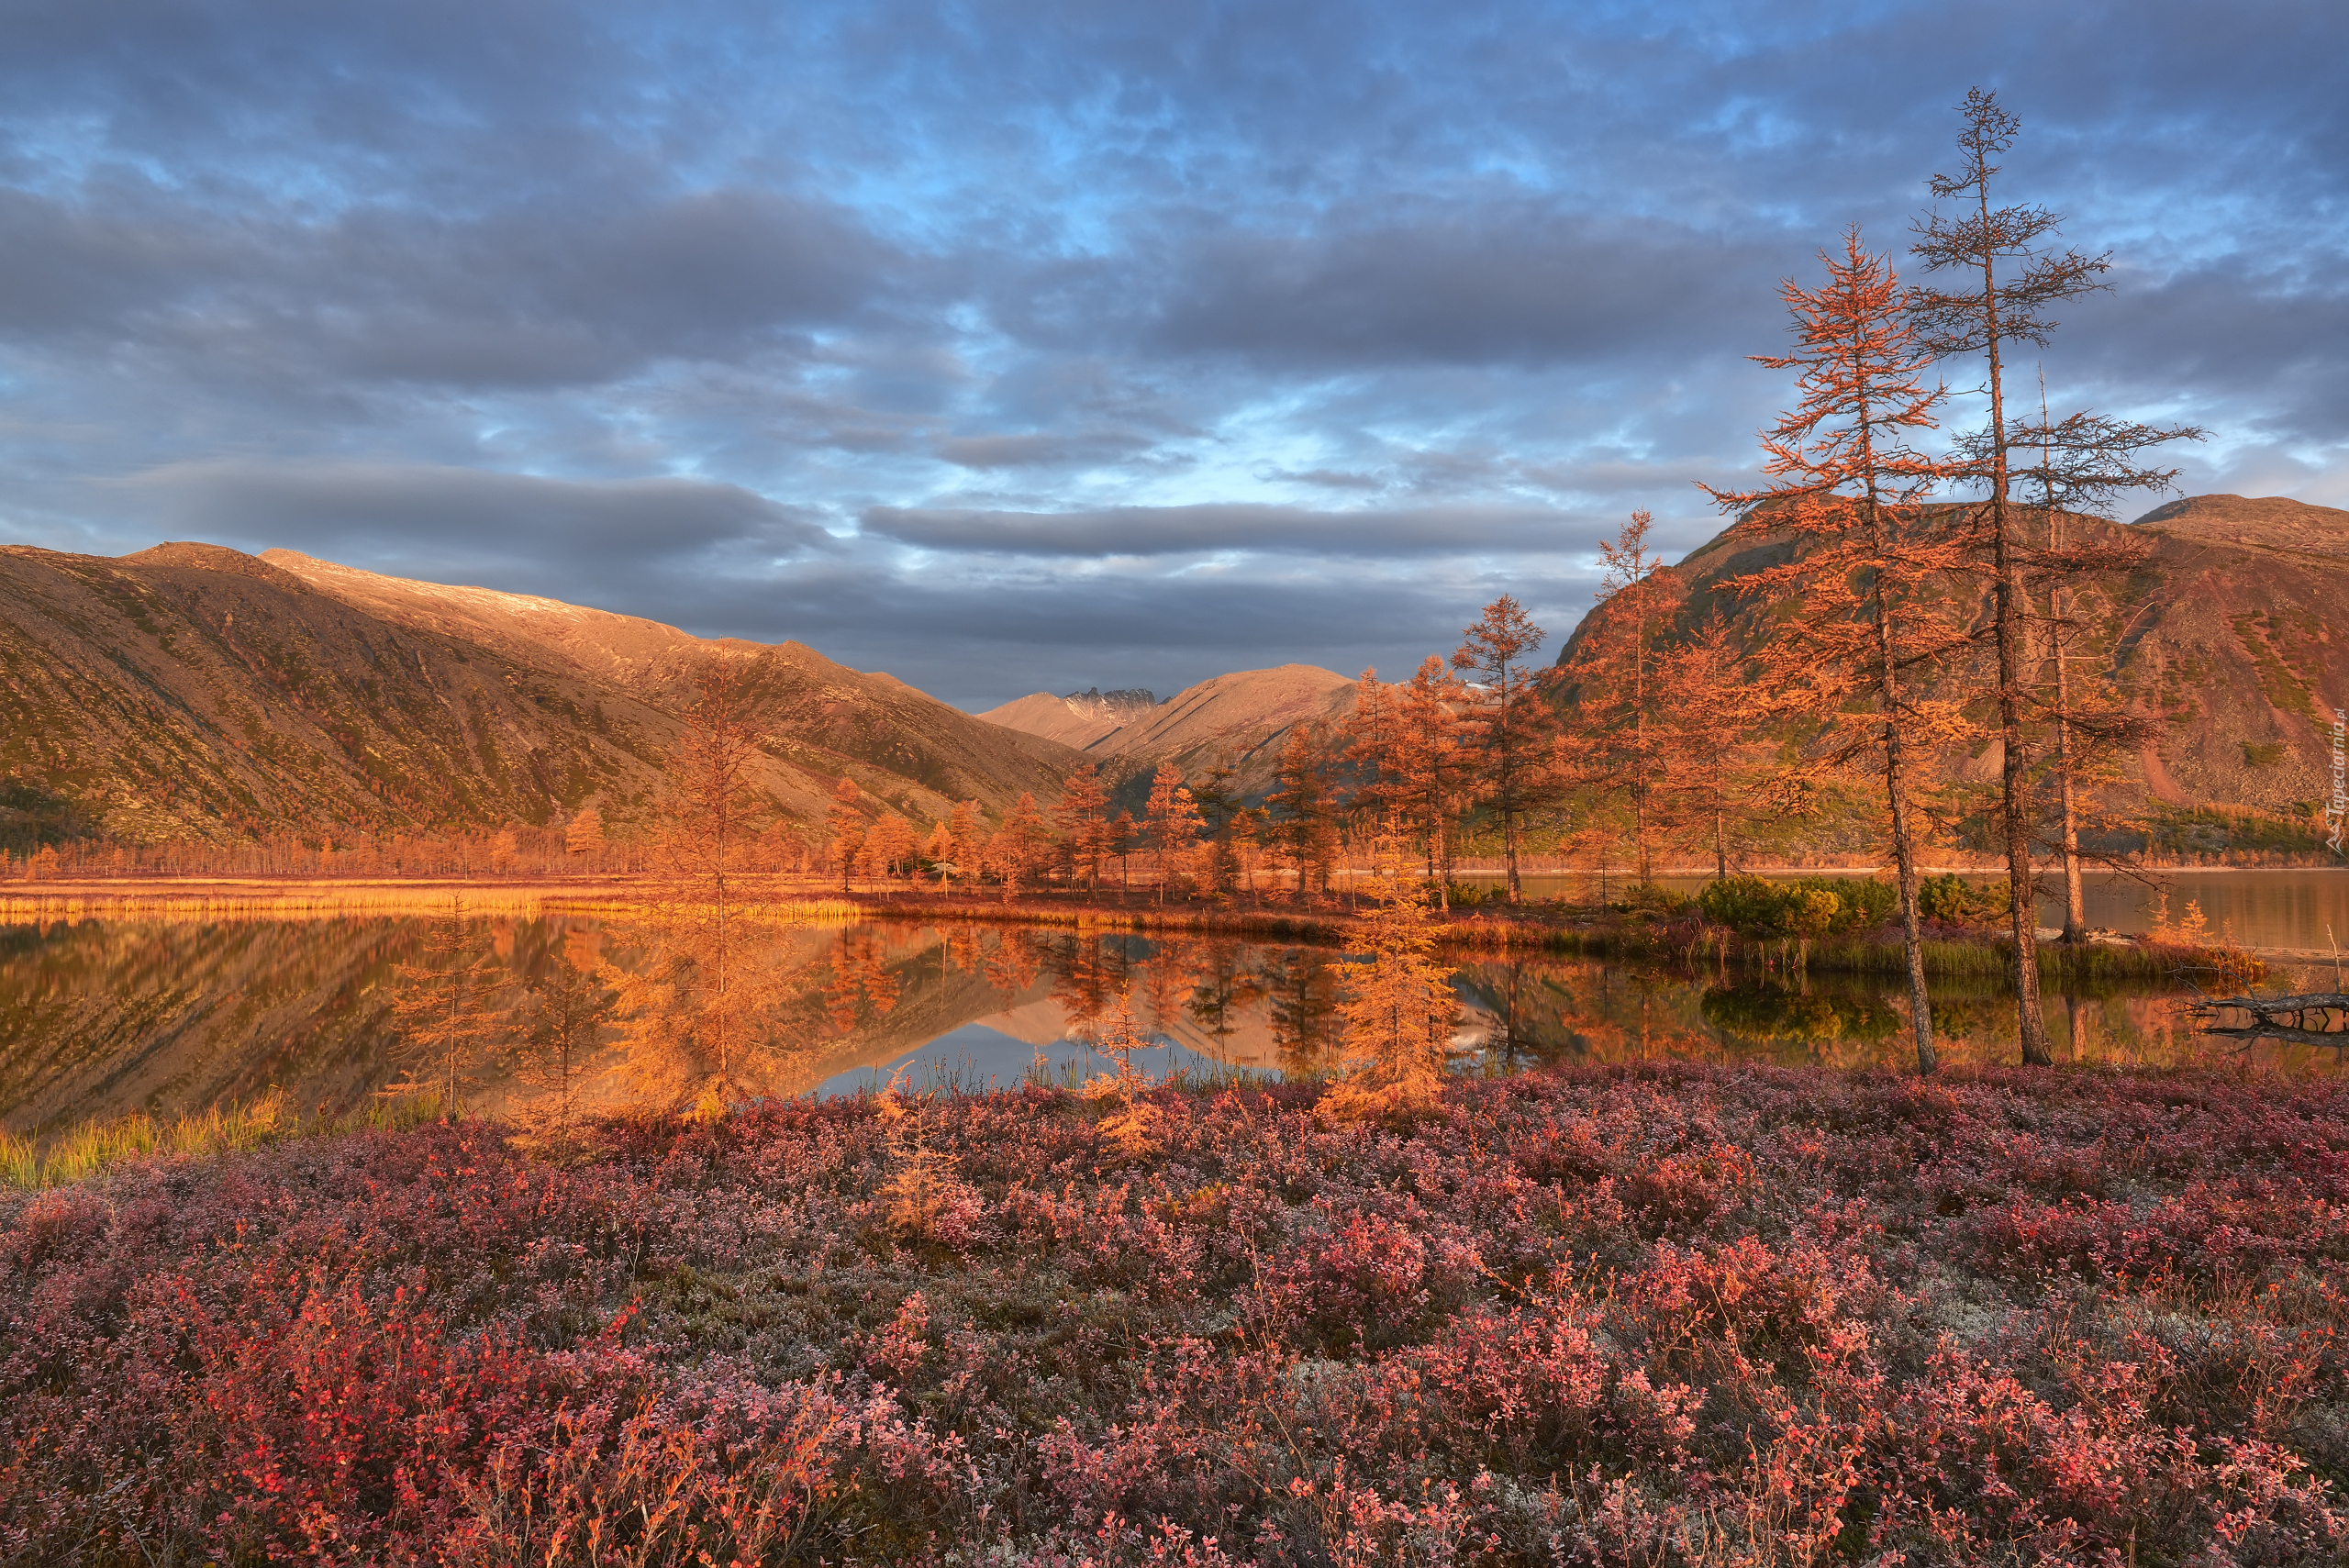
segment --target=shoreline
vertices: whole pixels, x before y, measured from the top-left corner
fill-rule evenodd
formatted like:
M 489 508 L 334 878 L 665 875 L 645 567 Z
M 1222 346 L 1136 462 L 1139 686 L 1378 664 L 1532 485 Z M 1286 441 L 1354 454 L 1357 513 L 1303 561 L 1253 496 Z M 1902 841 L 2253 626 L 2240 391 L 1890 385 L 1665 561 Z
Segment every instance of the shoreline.
M 115 915 L 262 918 L 440 913 L 455 899 L 480 916 L 615 913 L 642 903 L 659 884 L 640 873 L 498 878 L 266 876 L 95 877 L 0 884 L 0 924 Z M 1364 917 L 1339 895 L 1308 903 L 1154 903 L 1148 893 L 1130 891 L 1131 903 L 1109 903 L 1050 892 L 1005 904 L 994 891 L 954 894 L 859 888 L 844 895 L 831 880 L 801 873 L 766 873 L 741 880 L 741 905 L 748 915 L 825 922 L 848 917 L 1162 931 L 1343 946 Z M 1654 927 L 1607 917 L 1587 906 L 1570 911 L 1553 906 L 1431 914 L 1441 943 L 1481 950 L 1538 950 L 1579 956 L 1628 958 L 1677 955 Z M 2060 968 L 2065 959 L 2155 950 L 2141 932 L 2071 950 L 2042 940 Z M 2243 943 L 2235 951 L 2257 959 L 2319 963 L 2335 956 L 2328 948 Z M 1809 967 L 1844 967 L 1836 958 L 1899 944 L 1831 939 L 1812 944 Z M 1936 949 L 1998 951 L 1995 933 L 1951 932 L 1932 944 Z M 1777 946 L 1766 940 L 1732 939 L 1731 952 L 1751 962 Z M 2294 867 L 2204 867 L 2181 870 L 2308 872 Z

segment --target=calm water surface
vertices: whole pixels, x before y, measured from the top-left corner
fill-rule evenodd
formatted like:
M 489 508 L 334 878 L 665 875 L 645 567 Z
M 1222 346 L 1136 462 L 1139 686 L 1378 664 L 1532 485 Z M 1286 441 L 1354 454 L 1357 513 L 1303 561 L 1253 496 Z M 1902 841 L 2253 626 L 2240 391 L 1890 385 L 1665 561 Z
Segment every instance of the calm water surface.
M 1060 1079 L 1101 1066 L 1091 1042 L 1104 1015 L 1122 995 L 1149 1040 L 1148 1070 L 1231 1068 L 1284 1074 L 1325 1069 L 1336 1039 L 1341 954 L 1315 948 L 1038 929 L 872 923 L 780 932 L 755 954 L 757 975 L 771 998 L 751 1076 L 771 1093 L 854 1092 L 905 1068 L 917 1082 L 1011 1084 L 1040 1070 Z M 139 1108 L 166 1118 L 286 1088 L 303 1110 L 345 1114 L 415 1069 L 392 1013 L 405 966 L 428 962 L 425 919 L 345 918 L 213 923 L 107 921 L 0 929 L 0 1125 L 25 1133 Z M 1466 958 L 1454 982 L 1464 1008 L 1456 1040 L 1465 1071 L 1668 1057 L 1854 1066 L 1903 1064 L 1906 1001 L 1875 978 L 1619 968 L 1583 961 Z M 2154 1064 L 2247 1059 L 2192 1035 L 2174 996 L 2128 989 L 2048 998 L 2060 1059 Z M 591 917 L 479 920 L 467 937 L 499 986 L 493 1005 L 512 1012 L 534 984 L 606 960 L 628 969 L 640 957 Z M 2017 1057 L 2009 1005 L 1988 985 L 1944 987 L 1935 1005 L 1950 1060 L 2003 1062 Z M 503 1043 L 465 1062 L 468 1105 L 495 1113 L 527 1097 Z M 584 1071 L 593 1100 L 627 1104 L 640 1062 L 608 1037 Z M 2339 1053 L 2321 1048 L 2260 1046 L 2251 1064 L 2281 1072 L 2337 1072 Z
M 2165 906 L 2172 922 L 2187 917 L 2188 903 L 2198 904 L 2212 935 L 2229 933 L 2243 946 L 2327 951 L 2335 935 L 2349 949 L 2349 867 L 2265 870 L 2171 871 L 2146 873 L 2145 879 L 2106 873 L 2084 873 L 2084 910 L 2089 925 L 2132 935 L 2149 931 Z M 1598 880 L 1580 873 L 1566 875 L 1544 873 L 1520 878 L 1530 897 L 1597 897 Z M 2063 915 L 2061 875 L 2043 875 L 2039 906 L 2043 925 L 2061 925 Z M 1663 877 L 1660 883 L 1686 893 L 1697 893 L 1709 878 Z M 1499 877 L 1478 873 L 1463 880 L 1498 886 Z

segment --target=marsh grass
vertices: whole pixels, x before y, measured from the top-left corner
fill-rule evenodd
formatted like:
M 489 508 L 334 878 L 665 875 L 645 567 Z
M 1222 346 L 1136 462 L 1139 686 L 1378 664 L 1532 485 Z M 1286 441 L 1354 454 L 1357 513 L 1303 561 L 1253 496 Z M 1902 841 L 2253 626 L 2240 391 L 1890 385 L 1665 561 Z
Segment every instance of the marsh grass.
M 83 1123 L 49 1135 L 16 1135 L 0 1129 L 0 1185 L 34 1190 L 79 1183 L 127 1160 L 203 1157 L 252 1149 L 290 1138 L 369 1130 L 397 1132 L 445 1118 L 442 1098 L 429 1091 L 377 1095 L 349 1114 L 303 1121 L 285 1089 L 273 1087 L 253 1100 L 164 1121 L 141 1112 Z
M 166 1123 L 139 1111 L 110 1120 L 87 1122 L 43 1140 L 0 1133 L 0 1180 L 21 1188 L 57 1186 L 82 1181 L 125 1159 L 161 1156 L 202 1156 L 255 1148 L 294 1132 L 295 1120 L 285 1091 L 274 1089 L 241 1106 L 218 1106 Z

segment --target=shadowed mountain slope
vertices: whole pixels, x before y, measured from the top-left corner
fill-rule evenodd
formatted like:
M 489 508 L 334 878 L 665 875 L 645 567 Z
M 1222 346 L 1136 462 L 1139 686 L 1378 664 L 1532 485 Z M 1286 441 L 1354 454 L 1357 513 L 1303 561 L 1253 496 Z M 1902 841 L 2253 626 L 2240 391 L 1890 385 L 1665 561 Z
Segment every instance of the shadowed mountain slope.
M 849 775 L 870 795 L 927 819 L 974 795 L 998 812 L 1022 791 L 1054 792 L 1076 753 L 978 721 L 887 676 L 850 671 L 797 644 L 710 643 L 653 623 L 534 598 L 381 578 L 286 553 L 272 562 L 212 545 L 174 543 L 117 560 L 11 547 L 0 550 L 0 776 L 70 812 L 83 828 L 135 840 L 229 836 L 282 828 L 471 827 L 554 821 L 592 802 L 615 824 L 656 817 L 667 791 L 662 770 L 701 661 L 715 653 L 740 662 L 755 720 L 766 733 L 757 784 L 786 819 L 818 821 L 838 777 Z

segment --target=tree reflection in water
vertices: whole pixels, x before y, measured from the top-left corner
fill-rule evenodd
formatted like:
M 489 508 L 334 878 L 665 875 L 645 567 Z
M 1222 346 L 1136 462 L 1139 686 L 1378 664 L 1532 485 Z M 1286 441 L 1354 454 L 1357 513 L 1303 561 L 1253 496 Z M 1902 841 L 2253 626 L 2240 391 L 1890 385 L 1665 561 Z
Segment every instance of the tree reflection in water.
M 139 1110 L 166 1118 L 251 1101 L 276 1085 L 309 1116 L 349 1114 L 393 1079 L 401 1051 L 399 969 L 426 958 L 427 920 L 346 919 L 287 922 L 84 922 L 0 930 L 0 1122 L 24 1133 Z M 743 984 L 764 1003 L 749 1094 L 800 1094 L 842 1073 L 896 1063 L 974 1025 L 1016 1053 L 1083 1045 L 1120 995 L 1168 1057 L 1294 1073 L 1323 1066 L 1332 1040 L 1341 952 L 1201 936 L 874 922 L 846 928 L 772 929 L 747 956 Z M 1455 983 L 1464 1007 L 1460 1037 L 1486 1072 L 1665 1056 L 1898 1069 L 1905 999 L 1867 977 L 1812 975 L 1786 983 L 1715 966 L 1637 970 L 1532 955 L 1464 954 Z M 529 1047 L 543 1024 L 521 1006 L 558 969 L 599 978 L 655 973 L 641 929 L 568 916 L 466 924 L 462 957 L 496 969 L 498 1015 L 461 1068 L 471 1112 L 511 1117 L 554 1086 Z M 2068 1060 L 2163 1065 L 2213 1059 L 2168 996 L 2140 989 L 2075 993 L 2049 1013 L 2059 1055 Z M 565 1117 L 677 1091 L 702 1068 L 596 1028 L 591 1040 L 572 1030 L 555 1079 L 571 1084 Z M 2011 1008 L 1992 986 L 1946 985 L 1934 997 L 1951 1062 L 2011 1061 Z M 2267 1044 L 2252 1061 L 2261 1071 L 2340 1072 L 2331 1051 Z

